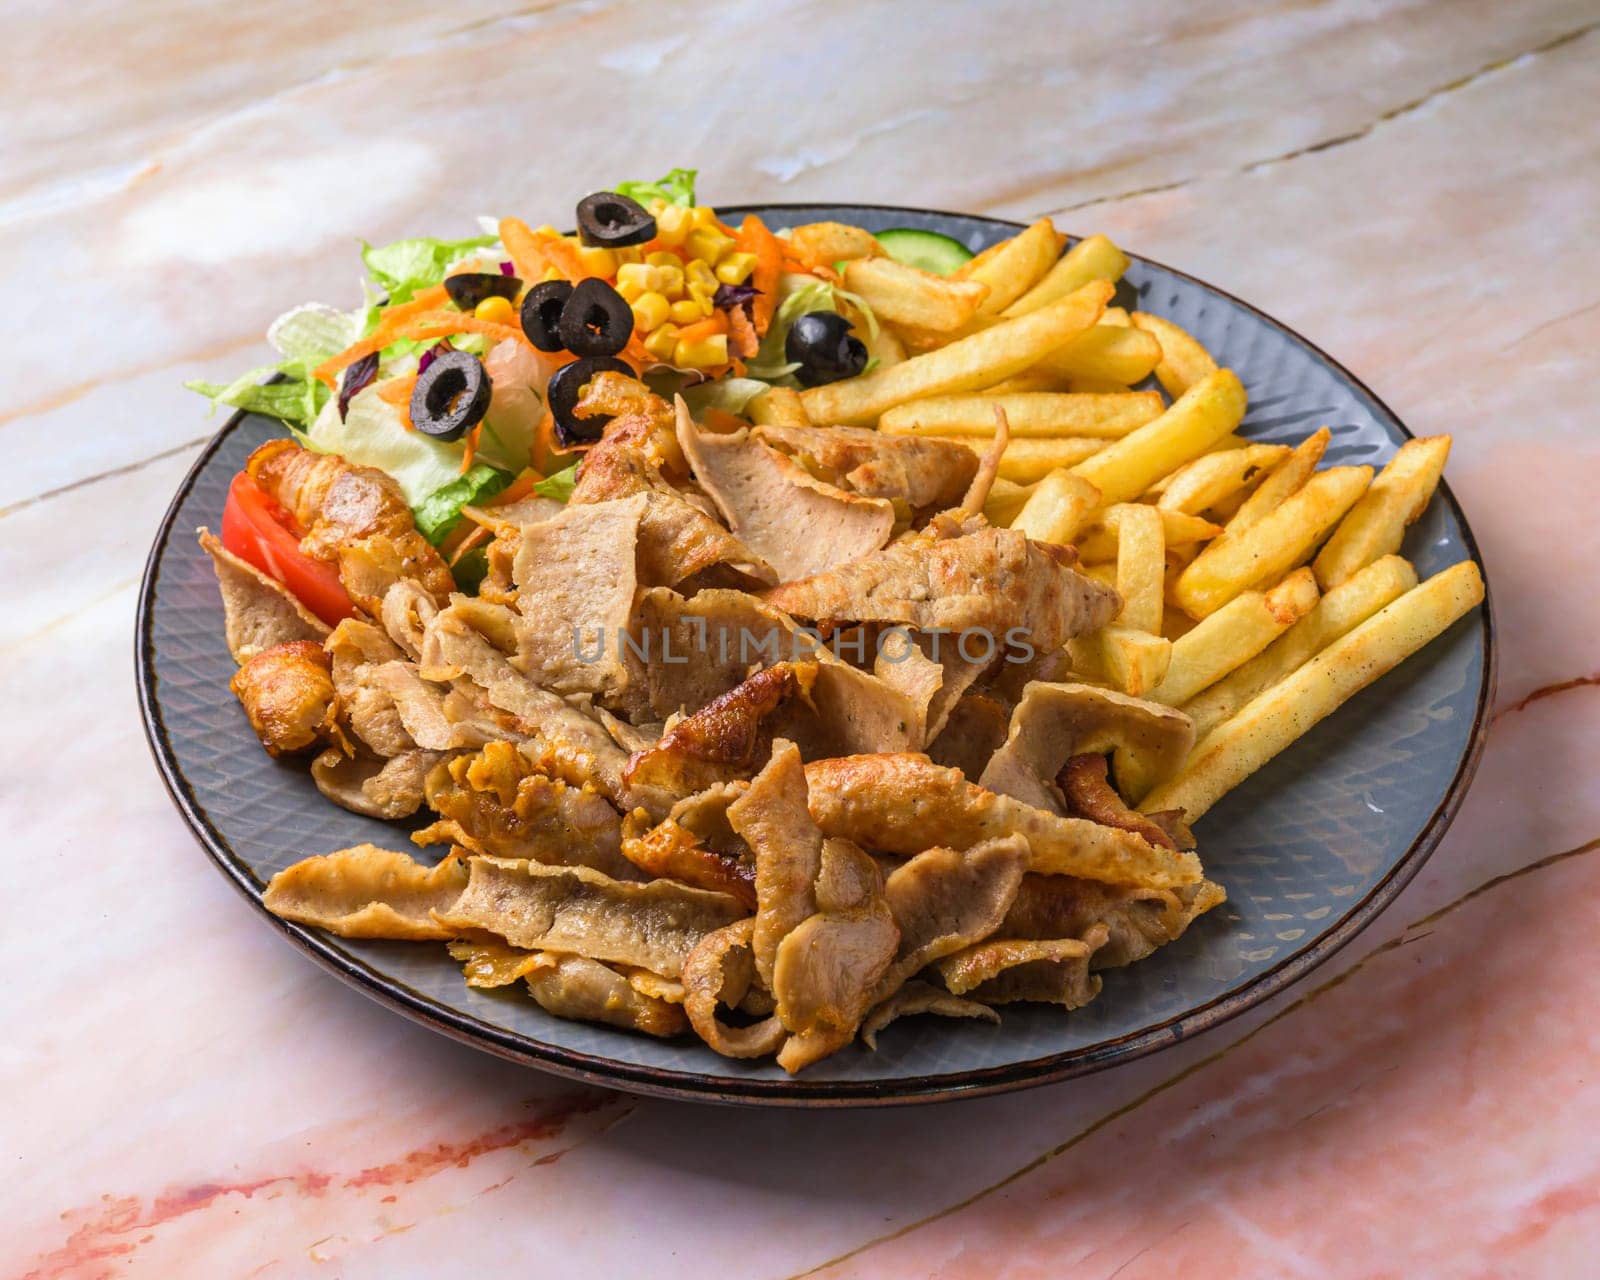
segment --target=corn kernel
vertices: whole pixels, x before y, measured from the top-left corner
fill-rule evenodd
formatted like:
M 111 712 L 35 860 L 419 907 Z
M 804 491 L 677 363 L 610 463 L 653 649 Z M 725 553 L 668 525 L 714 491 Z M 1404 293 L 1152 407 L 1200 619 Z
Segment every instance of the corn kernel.
M 692 226 L 696 228 L 715 228 L 717 221 L 714 209 L 708 206 L 696 206 L 690 211 Z
M 643 340 L 644 348 L 656 359 L 664 363 L 672 363 L 678 340 L 678 326 L 668 323 L 659 326 Z
M 686 243 L 686 248 L 692 257 L 709 264 L 714 264 L 733 247 L 734 240 L 713 227 L 699 227 L 689 233 Z
M 755 264 L 755 255 L 750 253 L 728 253 L 715 268 L 715 276 L 720 282 L 730 285 L 737 285 L 748 279 L 752 272 Z
M 662 266 L 654 268 L 655 273 L 654 280 L 655 290 L 660 292 L 670 300 L 677 300 L 683 296 L 685 280 L 683 272 L 681 266 Z
M 656 292 L 646 292 L 632 302 L 632 308 L 637 328 L 641 331 L 647 333 L 657 328 L 669 319 L 670 304 L 664 296 Z
M 552 266 L 547 267 L 541 279 L 540 283 L 558 280 L 563 280 L 567 277 L 557 268 Z
M 544 224 L 535 230 L 534 234 L 540 236 L 546 236 L 560 238 L 561 234 L 557 228 L 550 224 Z
M 623 298 L 631 303 L 647 292 L 653 291 L 657 286 L 657 273 L 655 268 L 642 264 L 622 264 L 616 270 L 616 288 Z
M 487 298 L 475 308 L 473 314 L 478 319 L 494 323 L 510 325 L 515 322 L 515 311 L 511 302 L 503 296 L 496 295 Z
M 668 204 L 655 212 L 657 236 L 664 245 L 677 246 L 682 244 L 693 225 L 691 211 L 681 206 Z
M 727 363 L 727 334 L 715 334 L 696 341 L 679 340 L 676 345 L 672 362 L 679 367 L 692 368 L 704 368 Z
M 619 247 L 612 250 L 619 265 L 628 264 L 639 264 L 644 262 L 644 256 L 642 248 L 637 245 Z
M 684 270 L 687 286 L 693 293 L 697 286 L 703 289 L 709 288 L 713 293 L 718 282 L 713 268 L 705 261 L 695 258 L 685 264 Z
M 692 298 L 687 298 L 671 303 L 669 313 L 671 321 L 679 325 L 685 325 L 692 324 L 705 317 L 705 313 L 699 300 Z
M 578 250 L 578 258 L 584 270 L 589 273 L 603 278 L 613 276 L 619 265 L 613 251 L 603 247 L 580 246 Z
M 688 298 L 702 305 L 705 314 L 709 315 L 714 306 L 716 287 L 709 287 L 703 284 L 695 283 L 689 285 L 687 292 Z

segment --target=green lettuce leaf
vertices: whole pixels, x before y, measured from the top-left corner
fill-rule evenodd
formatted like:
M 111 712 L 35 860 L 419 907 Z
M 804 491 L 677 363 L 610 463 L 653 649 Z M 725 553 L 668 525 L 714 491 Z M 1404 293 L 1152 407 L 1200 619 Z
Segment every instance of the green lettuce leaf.
M 438 545 L 450 534 L 461 520 L 461 506 L 480 502 L 505 488 L 513 478 L 511 474 L 480 463 L 436 490 L 414 506 L 413 512 L 418 530 L 433 544 Z
M 390 303 L 400 303 L 408 300 L 419 290 L 442 282 L 449 266 L 464 254 L 495 243 L 496 237 L 486 235 L 458 240 L 445 240 L 424 237 L 400 240 L 387 245 L 375 247 L 363 242 L 362 258 L 373 280 L 387 291 Z
M 567 468 L 550 476 L 534 485 L 532 491 L 536 495 L 556 500 L 564 503 L 569 501 L 576 483 L 577 462 Z
M 332 398 L 332 392 L 323 384 L 310 377 L 308 367 L 295 366 L 299 373 L 285 372 L 281 381 L 263 382 L 265 377 L 285 371 L 276 366 L 267 366 L 246 372 L 229 385 L 198 380 L 186 381 L 183 386 L 211 399 L 213 409 L 222 405 L 283 419 L 297 434 L 306 432 Z
M 650 199 L 659 198 L 678 206 L 691 207 L 695 205 L 695 180 L 699 170 L 675 168 L 654 183 L 640 182 L 623 182 L 616 185 L 614 191 L 648 207 Z
M 769 390 L 769 383 L 754 379 L 729 376 L 685 388 L 681 393 L 692 414 L 699 418 L 707 409 L 714 408 L 736 415 L 743 414 L 754 397 Z
M 405 428 L 400 408 L 389 404 L 376 394 L 379 382 L 357 394 L 350 402 L 348 414 L 343 420 L 331 401 L 311 425 L 306 443 L 320 452 L 338 453 L 356 464 L 378 468 L 395 479 L 412 508 L 460 476 L 465 446 L 459 442 L 447 442 Z

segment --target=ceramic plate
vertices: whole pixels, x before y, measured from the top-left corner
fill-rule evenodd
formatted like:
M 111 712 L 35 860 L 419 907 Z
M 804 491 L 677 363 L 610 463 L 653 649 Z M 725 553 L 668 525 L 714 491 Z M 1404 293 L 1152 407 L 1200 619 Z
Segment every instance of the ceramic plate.
M 771 1063 L 728 1061 L 692 1039 L 670 1042 L 550 1017 L 517 988 L 492 993 L 470 990 L 441 945 L 351 941 L 261 916 L 330 971 L 405 1015 L 488 1051 L 568 1076 L 635 1091 L 722 1102 L 866 1105 L 973 1096 L 1079 1075 L 1145 1054 L 1216 1025 L 1304 976 L 1368 924 L 1418 870 L 1454 816 L 1481 753 L 1494 680 L 1491 613 L 1486 605 L 1328 719 L 1213 808 L 1195 828 L 1207 873 L 1227 886 L 1228 903 L 1200 919 L 1182 939 L 1135 966 L 1106 972 L 1101 997 L 1069 1015 L 1052 1007 L 1008 1006 L 998 1027 L 968 1020 L 912 1019 L 885 1032 L 876 1054 L 856 1045 L 790 1079 Z M 408 849 L 407 829 L 344 812 L 319 797 L 302 762 L 277 762 L 264 755 L 227 685 L 234 668 L 224 643 L 220 599 L 209 561 L 193 539 L 197 525 L 218 527 L 228 482 L 254 447 L 282 430 L 275 420 L 240 414 L 225 425 L 184 480 L 156 536 L 143 583 L 136 634 L 138 687 L 151 747 L 176 804 L 216 866 L 258 907 L 265 880 L 299 858 L 365 841 Z M 1243 378 L 1251 401 L 1241 432 L 1256 440 L 1294 443 L 1325 423 L 1334 433 L 1326 462 L 1383 464 L 1409 433 L 1370 391 L 1323 352 L 1247 304 L 1170 268 L 1135 258 L 1116 303 L 1170 317 Z M 773 206 L 753 209 L 778 228 L 829 217 L 875 229 L 912 225 L 944 232 L 979 250 L 1019 229 L 1015 224 L 977 217 L 883 207 Z M 1478 553 L 1462 511 L 1445 487 L 1403 547 L 1423 577 Z

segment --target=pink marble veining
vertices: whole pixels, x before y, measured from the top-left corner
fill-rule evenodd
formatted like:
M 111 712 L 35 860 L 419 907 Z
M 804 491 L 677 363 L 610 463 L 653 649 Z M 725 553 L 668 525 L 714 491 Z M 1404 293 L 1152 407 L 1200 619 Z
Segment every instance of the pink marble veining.
M 1565 1276 L 1586 1274 L 1600 1242 L 1600 1084 L 1594 1077 L 1594 932 L 1600 832 L 1600 608 L 1595 602 L 1593 353 L 1600 342 L 1600 139 L 1584 112 L 1600 91 L 1600 20 L 1583 0 L 1271 4 L 1105 6 L 1067 19 L 1055 6 L 769 6 L 731 1 L 695 12 L 680 4 L 387 5 L 381 15 L 236 7 L 225 24 L 190 3 L 35 8 L 18 27 L 23 58 L 0 90 L 10 131 L 0 143 L 0 271 L 16 317 L 46 299 L 51 321 L 7 330 L 17 378 L 0 410 L 1 804 L 17 888 L 0 943 L 7 1036 L 0 1048 L 0 1277 L 449 1276 L 860 1276 Z M 704 1110 L 582 1089 L 487 1057 L 399 1019 L 305 963 L 212 872 L 160 790 L 137 724 L 129 643 L 134 593 L 150 533 L 209 426 L 181 378 L 222 376 L 267 356 L 259 335 L 272 314 L 303 297 L 355 300 L 354 238 L 448 231 L 484 211 L 554 217 L 585 186 L 698 161 L 716 199 L 876 199 L 1024 216 L 1050 211 L 1252 299 L 1346 361 L 1418 431 L 1456 434 L 1448 476 L 1482 541 L 1500 615 L 1502 699 L 1479 777 L 1451 834 L 1394 907 L 1314 977 L 1253 1013 L 1175 1049 L 1087 1080 L 953 1107 L 844 1116 Z M 547 120 L 574 67 L 603 68 L 620 94 L 603 128 L 563 132 Z

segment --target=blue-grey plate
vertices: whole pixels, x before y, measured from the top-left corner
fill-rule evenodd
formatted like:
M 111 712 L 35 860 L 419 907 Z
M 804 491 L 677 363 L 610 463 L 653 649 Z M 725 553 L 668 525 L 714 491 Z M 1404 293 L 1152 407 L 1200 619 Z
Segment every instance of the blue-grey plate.
M 399 1012 L 470 1044 L 560 1074 L 633 1091 L 720 1102 L 808 1105 L 870 1105 L 975 1096 L 1079 1075 L 1145 1054 L 1225 1021 L 1304 976 L 1367 925 L 1414 875 L 1453 818 L 1482 752 L 1494 680 L 1493 622 L 1487 605 L 1345 706 L 1214 807 L 1196 828 L 1205 868 L 1228 888 L 1228 904 L 1201 918 L 1181 940 L 1133 967 L 1108 971 L 1100 998 L 1082 1011 L 1011 1005 L 997 1027 L 965 1020 L 911 1019 L 886 1031 L 876 1054 L 856 1045 L 790 1079 L 771 1063 L 729 1061 L 693 1040 L 670 1042 L 550 1017 L 522 993 L 469 990 L 442 945 L 351 941 L 261 916 L 331 971 Z M 269 876 L 302 857 L 366 841 L 408 849 L 407 829 L 340 811 L 317 794 L 302 762 L 275 762 L 262 752 L 227 684 L 234 668 L 224 643 L 220 600 L 211 565 L 193 538 L 197 525 L 218 526 L 228 483 L 253 447 L 282 430 L 272 419 L 240 414 L 223 426 L 184 481 L 156 536 L 141 591 L 136 637 L 137 683 L 152 751 L 176 805 L 215 864 L 256 905 Z M 1387 407 L 1331 357 L 1249 305 L 1172 269 L 1136 257 L 1116 301 L 1173 319 L 1242 377 L 1251 401 L 1241 432 L 1257 440 L 1293 442 L 1325 423 L 1333 429 L 1328 461 L 1382 464 L 1410 434 Z M 778 227 L 830 217 L 874 229 L 914 225 L 951 235 L 977 250 L 1016 232 L 1016 224 L 977 217 L 885 207 L 793 205 L 724 210 L 725 217 L 756 211 Z M 1463 513 L 1445 486 L 1409 535 L 1404 550 L 1424 576 L 1478 553 Z

